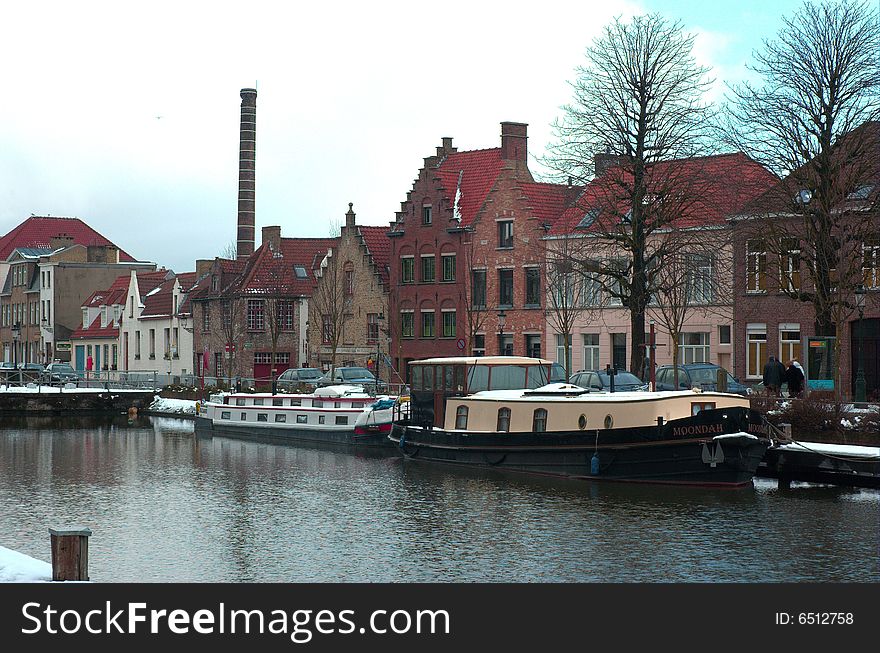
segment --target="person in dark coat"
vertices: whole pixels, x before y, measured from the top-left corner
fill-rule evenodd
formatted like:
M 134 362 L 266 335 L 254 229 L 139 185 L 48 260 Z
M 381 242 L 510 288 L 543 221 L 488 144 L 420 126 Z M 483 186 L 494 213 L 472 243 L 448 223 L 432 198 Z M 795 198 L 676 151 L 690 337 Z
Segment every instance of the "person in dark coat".
M 800 398 L 802 395 L 804 383 L 804 375 L 797 361 L 792 360 L 789 365 L 786 371 L 785 378 L 788 384 L 788 393 L 791 398 Z
M 770 356 L 767 363 L 764 368 L 763 373 L 763 384 L 768 395 L 779 396 L 781 385 L 784 379 L 785 373 L 785 367 L 772 356 Z

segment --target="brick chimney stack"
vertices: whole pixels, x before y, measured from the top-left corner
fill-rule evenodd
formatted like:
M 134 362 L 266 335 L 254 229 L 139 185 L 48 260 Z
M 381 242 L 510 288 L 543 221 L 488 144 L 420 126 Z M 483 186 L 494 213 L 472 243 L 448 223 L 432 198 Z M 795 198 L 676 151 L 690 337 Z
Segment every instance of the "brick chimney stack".
M 264 245 L 268 244 L 269 248 L 274 252 L 277 253 L 281 251 L 281 226 L 264 226 L 262 229 L 262 244 Z
M 519 161 L 524 163 L 527 162 L 527 124 L 510 122 L 501 122 L 501 149 L 502 159 L 509 160 Z
M 605 152 L 607 153 L 594 153 L 594 176 L 598 178 L 606 171 L 610 168 L 621 164 L 622 158 L 621 156 Z
M 349 203 L 349 209 L 345 215 L 346 220 L 345 225 L 346 229 L 351 230 L 355 229 L 356 223 L 356 215 L 353 209 L 353 203 Z
M 243 88 L 240 92 L 241 100 L 239 178 L 237 241 L 236 259 L 246 259 L 254 252 L 255 246 L 255 137 L 256 103 L 257 91 L 253 88 Z

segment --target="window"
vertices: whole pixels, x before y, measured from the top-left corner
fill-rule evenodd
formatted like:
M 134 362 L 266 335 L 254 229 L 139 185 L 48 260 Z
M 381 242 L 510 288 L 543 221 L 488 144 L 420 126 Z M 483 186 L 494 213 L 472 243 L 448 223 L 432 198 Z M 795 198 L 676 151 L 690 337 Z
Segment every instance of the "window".
M 240 421 L 247 421 L 247 413 L 243 412 L 241 412 L 240 415 Z
M 535 358 L 542 358 L 541 341 L 541 335 L 526 335 L 526 355 Z
M 778 358 L 780 362 L 787 363 L 788 361 L 801 359 L 801 336 L 799 324 L 779 324 L 780 334 L 780 355 Z
M 254 406 L 260 406 L 264 405 L 264 399 L 262 398 L 254 398 L 253 403 Z
M 346 263 L 346 268 L 344 271 L 344 286 L 346 295 L 353 295 L 354 286 L 353 273 L 353 269 L 349 269 L 350 263 Z
M 378 342 L 379 336 L 379 330 L 378 313 L 367 313 L 367 341 L 370 343 L 374 343 Z
M 155 329 L 149 329 L 149 355 L 150 359 L 155 359 Z
M 513 248 L 513 221 L 511 220 L 498 221 L 498 248 Z
M 476 334 L 474 337 L 474 344 L 472 350 L 473 356 L 478 357 L 485 356 L 485 334 Z
M 318 415 L 318 424 L 325 424 L 325 415 Z
M 779 284 L 782 291 L 794 292 L 800 289 L 800 248 L 798 240 L 794 238 L 788 238 L 783 240 L 782 244 L 784 253 L 780 256 L 779 270 L 780 274 Z
M 405 256 L 401 258 L 401 283 L 414 283 L 414 256 Z
M 556 334 L 556 362 L 564 366 L 567 371 L 571 372 L 571 353 L 572 337 L 569 333 L 568 340 L 568 347 L 566 347 L 566 338 L 564 334 Z
M 271 364 L 271 352 L 254 352 L 254 364 Z
M 576 281 L 575 274 L 556 271 L 553 274 L 551 283 L 555 286 L 553 289 L 553 301 L 555 309 L 566 309 L 575 307 L 575 285 Z
M 527 268 L 525 272 L 526 276 L 526 295 L 525 302 L 526 306 L 540 306 L 541 302 L 540 295 L 540 268 Z
M 546 431 L 547 415 L 547 410 L 542 408 L 534 409 L 533 420 L 533 425 L 532 430 L 536 433 Z
M 202 332 L 210 332 L 210 316 L 209 305 L 206 303 L 202 303 Z
M 507 269 L 505 270 L 499 270 L 499 306 L 512 307 L 513 303 L 513 269 Z
M 223 353 L 217 352 L 214 356 L 214 371 L 217 378 L 223 377 Z
M 335 424 L 338 425 L 347 425 L 348 423 L 348 416 L 341 416 L 337 415 L 336 417 L 335 415 Z
M 221 414 L 221 419 L 226 420 L 232 419 L 231 418 L 231 411 L 222 411 Z
M 456 312 L 453 310 L 446 310 L 442 312 L 442 337 L 447 338 L 454 338 L 456 335 Z
M 262 331 L 265 329 L 264 314 L 265 307 L 263 299 L 247 299 L 247 329 L 250 331 Z
M 285 423 L 286 421 L 286 414 L 275 414 L 274 419 L 275 423 Z
M 296 418 L 296 423 L 299 424 L 307 424 L 308 422 L 308 415 L 297 415 Z
M 692 410 L 692 415 L 696 415 L 704 410 L 715 410 L 716 406 L 715 402 L 691 402 Z
M 456 278 L 456 255 L 447 255 L 441 256 L 442 264 L 442 281 L 447 282 L 454 282 Z
M 273 398 L 272 401 L 272 406 L 282 407 L 284 405 L 284 401 L 283 398 Z
M 880 287 L 880 236 L 871 236 L 865 240 L 862 246 L 862 282 L 865 288 L 876 288 Z
M 276 352 L 275 357 L 275 363 L 286 364 L 290 364 L 290 352 Z
M 435 281 L 435 259 L 434 255 L 421 255 L 421 281 L 424 283 Z
M 335 334 L 335 326 L 331 315 L 324 314 L 322 317 L 322 344 L 328 345 L 332 344 Z
M 719 345 L 730 345 L 732 341 L 731 338 L 731 325 L 719 325 Z
M 401 338 L 414 338 L 414 311 L 401 311 Z
M 422 206 L 422 225 L 432 225 L 432 206 L 429 204 Z
M 763 374 L 763 364 L 766 356 L 767 334 L 765 324 L 748 324 L 746 331 L 746 374 L 747 378 L 762 378 Z
M 179 329 L 176 327 L 172 327 L 172 338 L 171 342 L 172 348 L 172 354 L 175 358 L 179 358 L 178 340 L 179 334 Z
M 472 270 L 472 307 L 477 309 L 486 308 L 486 270 Z
M 258 413 L 257 416 L 257 421 L 260 422 L 268 422 L 268 414 L 264 413 Z
M 171 343 L 170 328 L 163 328 L 163 344 L 164 358 L 169 360 L 171 352 Z
M 750 293 L 762 293 L 766 292 L 766 250 L 764 241 L 760 240 L 749 240 L 746 244 L 746 268 L 747 274 L 746 287 L 746 291 Z
M 686 257 L 687 281 L 687 304 L 707 304 L 713 301 L 712 283 L 713 273 L 713 264 L 712 257 L 708 255 L 690 255 Z
M 435 336 L 434 327 L 434 311 L 427 311 L 423 310 L 421 313 L 421 337 L 426 338 L 432 338 Z
M 459 405 L 456 410 L 455 429 L 459 430 L 463 430 L 467 428 L 468 414 L 468 407 L 464 405 Z
M 298 265 L 294 267 L 295 276 L 299 279 L 304 279 L 308 277 L 307 271 L 305 267 Z
M 700 363 L 709 362 L 710 352 L 710 334 L 707 332 L 700 332 L 696 333 L 683 333 L 679 334 L 679 363 L 683 364 Z
M 583 344 L 583 354 L 582 365 L 583 369 L 590 370 L 600 369 L 599 358 L 600 353 L 599 334 L 582 334 Z
M 276 307 L 278 326 L 281 331 L 292 331 L 294 328 L 294 301 L 287 299 L 276 299 Z
M 497 422 L 497 426 L 496 430 L 499 432 L 508 432 L 510 429 L 510 418 L 511 412 L 510 408 L 503 407 L 498 410 Z

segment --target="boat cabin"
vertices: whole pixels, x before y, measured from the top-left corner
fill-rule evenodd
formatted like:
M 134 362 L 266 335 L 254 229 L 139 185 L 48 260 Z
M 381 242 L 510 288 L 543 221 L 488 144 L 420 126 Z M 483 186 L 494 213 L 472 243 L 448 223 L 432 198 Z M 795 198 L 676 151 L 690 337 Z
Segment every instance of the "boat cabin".
M 444 423 L 447 399 L 489 390 L 519 390 L 539 388 L 553 382 L 566 380 L 564 369 L 557 363 L 544 359 L 508 356 L 488 357 L 458 357 L 426 359 L 410 363 L 411 378 L 410 383 L 410 423 L 417 426 L 430 427 L 442 427 Z

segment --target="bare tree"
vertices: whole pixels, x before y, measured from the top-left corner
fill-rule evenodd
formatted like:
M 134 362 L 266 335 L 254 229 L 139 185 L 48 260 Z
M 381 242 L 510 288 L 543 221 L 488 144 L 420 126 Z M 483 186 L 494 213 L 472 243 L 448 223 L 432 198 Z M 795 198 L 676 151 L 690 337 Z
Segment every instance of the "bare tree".
M 241 340 L 244 333 L 245 321 L 244 314 L 245 300 L 233 287 L 223 291 L 215 301 L 220 313 L 220 329 L 225 342 L 227 363 L 226 376 L 231 385 L 231 377 L 238 376 L 238 363 L 236 347 Z
M 880 178 L 880 124 L 880 28 L 880 15 L 875 4 L 851 0 L 818 4 L 806 1 L 797 13 L 787 19 L 775 38 L 766 40 L 751 69 L 761 77 L 761 83 L 733 86 L 722 126 L 723 138 L 785 178 L 777 188 L 749 210 L 753 218 L 744 225 L 769 258 L 768 272 L 778 264 L 779 291 L 796 300 L 813 304 L 817 335 L 835 335 L 838 357 L 842 330 L 853 309 L 853 291 L 864 280 L 861 261 L 865 247 L 878 233 L 877 183 Z
M 631 369 L 643 369 L 645 312 L 651 293 L 648 270 L 672 254 L 661 245 L 651 249 L 652 234 L 665 228 L 677 215 L 672 204 L 681 201 L 674 168 L 656 169 L 656 164 L 667 160 L 693 156 L 704 150 L 711 111 L 701 99 L 713 80 L 707 78 L 708 69 L 697 65 L 691 53 L 695 37 L 684 33 L 680 22 L 671 23 L 657 14 L 635 17 L 631 23 L 614 20 L 586 51 L 587 65 L 578 69 L 573 102 L 563 107 L 564 117 L 553 125 L 558 142 L 549 146 L 544 162 L 561 175 L 584 181 L 594 173 L 594 161 L 604 158 L 617 164 L 613 172 L 602 176 L 604 188 L 598 193 L 585 194 L 584 214 L 593 211 L 604 214 L 593 231 L 603 243 L 622 253 L 605 260 L 613 264 L 602 266 L 601 272 L 615 281 L 614 293 L 631 315 Z
M 334 250 L 329 249 L 315 274 L 317 283 L 309 303 L 309 319 L 313 333 L 317 333 L 321 337 L 311 339 L 320 346 L 330 347 L 331 359 L 330 378 L 336 368 L 336 356 L 342 337 L 349 306 L 345 272 L 335 259 Z
M 237 243 L 234 239 L 225 245 L 219 256 L 224 259 L 232 260 L 236 260 L 237 256 Z
M 484 329 L 488 315 L 496 310 L 497 304 L 490 303 L 487 288 L 487 278 L 486 257 L 481 254 L 475 242 L 475 231 L 473 227 L 461 228 L 462 245 L 460 249 L 464 257 L 464 273 L 468 276 L 457 281 L 461 303 L 465 308 L 465 315 L 467 322 L 467 350 L 473 354 L 476 344 L 476 338 Z

